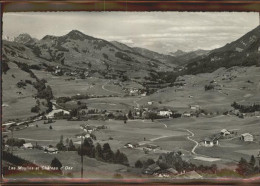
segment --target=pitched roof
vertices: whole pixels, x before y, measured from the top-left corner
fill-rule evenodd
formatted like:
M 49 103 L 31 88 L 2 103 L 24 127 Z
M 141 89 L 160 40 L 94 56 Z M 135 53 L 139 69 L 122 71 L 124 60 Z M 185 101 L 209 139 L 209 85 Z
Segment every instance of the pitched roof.
M 245 134 L 241 134 L 241 136 L 254 136 L 252 134 L 248 133 L 243 133 Z

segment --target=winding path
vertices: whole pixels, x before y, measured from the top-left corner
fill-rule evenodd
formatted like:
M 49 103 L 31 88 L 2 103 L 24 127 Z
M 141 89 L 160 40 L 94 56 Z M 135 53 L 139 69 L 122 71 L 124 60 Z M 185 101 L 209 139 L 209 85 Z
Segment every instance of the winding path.
M 121 94 L 118 92 L 112 91 L 105 88 L 105 87 L 110 81 L 111 80 L 108 81 L 104 84 L 102 85 L 102 89 L 108 92 L 114 93 L 117 94 Z
M 194 133 L 187 129 L 184 129 L 190 134 L 192 135 L 188 136 L 187 135 L 187 139 L 195 143 L 195 145 L 191 151 L 191 153 L 195 155 L 196 154 L 195 151 L 199 143 L 195 140 L 190 138 L 190 137 L 194 137 Z

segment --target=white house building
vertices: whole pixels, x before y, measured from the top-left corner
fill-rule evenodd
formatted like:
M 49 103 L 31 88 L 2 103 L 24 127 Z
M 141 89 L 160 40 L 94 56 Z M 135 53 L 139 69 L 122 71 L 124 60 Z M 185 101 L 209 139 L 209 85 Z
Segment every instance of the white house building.
M 220 132 L 221 135 L 223 136 L 227 136 L 231 134 L 227 129 L 222 129 Z
M 214 145 L 218 145 L 218 139 L 214 138 L 206 137 L 203 141 L 204 146 L 207 147 L 213 147 Z
M 245 134 L 241 134 L 241 138 L 240 139 L 244 141 L 253 141 L 253 135 L 249 133 L 243 133 Z
M 23 143 L 23 147 L 28 149 L 32 149 L 33 147 L 32 143 L 25 143 L 24 145 Z
M 159 111 L 159 115 L 162 116 L 167 116 L 168 117 L 172 115 L 172 111 L 168 110 L 169 111 L 162 110 L 164 111 Z

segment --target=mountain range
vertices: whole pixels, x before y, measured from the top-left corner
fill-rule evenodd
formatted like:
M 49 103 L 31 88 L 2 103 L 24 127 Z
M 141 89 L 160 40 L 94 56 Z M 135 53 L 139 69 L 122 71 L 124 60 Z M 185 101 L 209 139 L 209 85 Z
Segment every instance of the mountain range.
M 211 72 L 221 67 L 229 67 L 239 65 L 258 65 L 259 57 L 260 28 L 259 26 L 237 40 L 222 47 L 211 51 L 205 50 L 198 50 L 190 52 L 184 52 L 180 50 L 173 52 L 168 55 L 158 53 L 147 49 L 136 47 L 130 47 L 122 43 L 115 41 L 110 42 L 105 40 L 89 36 L 81 32 L 74 30 L 63 36 L 55 36 L 47 35 L 39 40 L 33 38 L 28 34 L 21 34 L 12 41 L 3 41 L 3 59 L 6 61 L 18 61 L 32 65 L 47 66 L 45 65 L 55 66 L 59 65 L 68 68 L 73 68 L 86 69 L 103 75 L 108 74 L 112 74 L 116 76 L 123 73 L 130 78 L 142 79 L 148 76 L 152 72 L 173 72 L 176 67 L 183 66 L 186 70 L 182 73 L 193 74 L 205 72 Z

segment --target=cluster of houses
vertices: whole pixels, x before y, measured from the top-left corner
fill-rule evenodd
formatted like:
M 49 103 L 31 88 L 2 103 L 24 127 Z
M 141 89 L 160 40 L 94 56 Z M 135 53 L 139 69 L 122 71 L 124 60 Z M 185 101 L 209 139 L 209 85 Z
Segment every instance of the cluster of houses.
M 138 96 L 138 95 L 142 96 L 146 96 L 147 94 L 147 93 L 144 89 L 134 88 L 130 88 L 128 89 L 124 89 L 127 94 L 131 96 Z
M 153 175 L 154 177 L 163 178 L 170 178 L 170 177 L 186 179 L 201 179 L 203 178 L 200 174 L 195 171 L 191 171 L 187 172 L 184 171 L 180 173 L 176 170 L 174 168 L 162 169 L 155 163 L 151 165 L 144 169 L 142 173 L 145 174 L 149 175 Z
M 237 136 L 237 132 L 226 130 L 228 129 L 222 129 L 219 134 L 213 135 L 214 136 L 204 138 L 204 139 L 201 143 L 201 145 L 207 147 L 211 147 L 219 145 L 219 141 L 220 139 L 224 139 L 233 138 L 235 136 Z M 253 135 L 249 133 L 242 133 L 239 138 L 241 141 L 248 142 L 253 142 L 254 140 Z
M 92 126 L 88 124 L 84 124 L 86 125 L 81 125 L 81 127 L 79 128 L 83 129 L 83 133 L 77 134 L 75 135 L 77 139 L 78 138 L 90 138 L 92 133 L 92 132 L 97 131 L 103 129 L 107 129 L 107 126 L 101 125 L 103 126 Z
M 81 69 L 75 69 L 74 71 L 70 71 L 72 70 L 62 68 L 57 65 L 54 70 L 54 72 L 52 72 L 52 75 L 59 76 L 65 75 L 67 76 L 71 76 L 75 77 L 82 78 L 83 75 L 83 77 L 87 77 L 89 76 L 89 72 L 87 67 L 86 70 L 82 71 Z
M 40 145 L 33 146 L 33 144 L 31 143 L 24 143 L 23 146 L 24 149 L 30 149 L 37 148 L 44 151 L 44 153 L 55 154 L 59 153 L 58 152 L 58 149 L 52 146 L 38 146 Z

